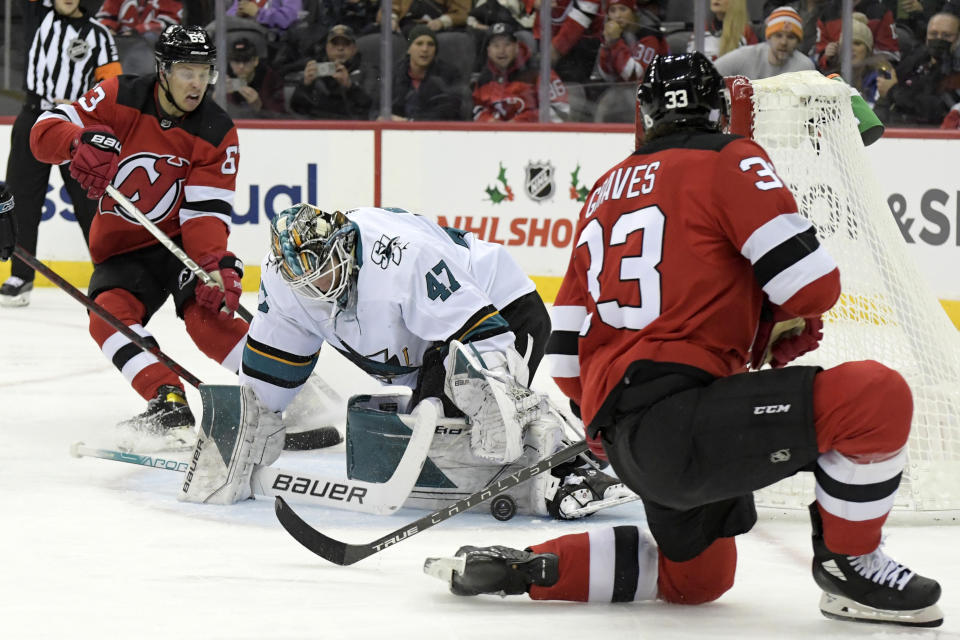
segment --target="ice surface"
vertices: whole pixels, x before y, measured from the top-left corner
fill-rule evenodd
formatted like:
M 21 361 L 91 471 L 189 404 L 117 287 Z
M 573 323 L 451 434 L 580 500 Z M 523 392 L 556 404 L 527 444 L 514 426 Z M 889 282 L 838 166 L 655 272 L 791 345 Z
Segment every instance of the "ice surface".
M 57 289 L 40 288 L 26 309 L 0 309 L 0 546 L 0 638 L 136 639 L 141 638 L 375 638 L 420 639 L 581 638 L 595 640 L 662 638 L 960 638 L 960 578 L 959 529 L 953 526 L 887 526 L 889 554 L 942 583 L 945 625 L 937 630 L 915 630 L 829 621 L 817 611 L 819 593 L 809 574 L 809 526 L 803 517 L 763 517 L 753 532 L 739 539 L 740 563 L 735 587 L 714 604 L 690 607 L 653 603 L 627 605 L 535 602 L 525 598 L 458 598 L 448 593 L 442 583 L 421 573 L 425 557 L 452 554 L 461 544 L 526 546 L 566 533 L 643 521 L 642 507 L 636 502 L 573 524 L 519 516 L 502 524 L 483 512 L 460 515 L 351 567 L 332 566 L 299 546 L 274 520 L 271 501 L 263 499 L 223 508 L 177 503 L 178 473 L 67 455 L 70 444 L 81 439 L 90 446 L 111 446 L 117 437 L 111 425 L 143 409 L 144 404 L 88 337 L 85 309 Z M 418 517 L 421 512 L 403 510 L 387 518 L 294 505 L 304 518 L 327 533 L 349 542 L 368 542 Z M 168 305 L 148 324 L 165 352 L 205 382 L 232 383 L 233 377 L 199 354 Z M 321 357 L 321 373 L 343 396 L 378 388 L 334 354 Z M 345 475 L 342 446 L 327 452 L 284 453 L 279 464 L 286 468 L 317 468 Z M 189 400 L 199 414 L 199 393 L 188 387 Z M 535 386 L 556 393 L 542 374 Z M 252 309 L 256 300 L 246 295 L 243 303 Z

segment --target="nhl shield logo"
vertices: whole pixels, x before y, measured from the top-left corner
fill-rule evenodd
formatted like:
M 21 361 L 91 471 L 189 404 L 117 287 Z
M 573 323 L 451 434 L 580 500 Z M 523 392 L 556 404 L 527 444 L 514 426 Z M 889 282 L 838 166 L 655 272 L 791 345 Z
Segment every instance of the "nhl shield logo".
M 556 191 L 554 179 L 554 167 L 548 162 L 530 162 L 525 169 L 525 187 L 527 195 L 533 200 L 538 202 L 551 198 Z
M 74 62 L 82 62 L 87 56 L 90 46 L 84 39 L 74 38 L 67 45 L 66 50 L 68 57 Z

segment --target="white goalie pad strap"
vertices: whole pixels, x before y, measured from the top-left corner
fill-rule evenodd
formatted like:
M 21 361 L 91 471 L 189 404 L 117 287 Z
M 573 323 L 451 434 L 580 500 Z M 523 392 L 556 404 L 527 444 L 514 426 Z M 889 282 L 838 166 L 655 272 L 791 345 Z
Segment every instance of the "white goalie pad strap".
M 282 451 L 285 432 L 280 416 L 261 407 L 253 390 L 246 386 L 226 386 L 200 385 L 203 402 L 203 418 L 197 441 L 178 499 L 182 501 L 215 504 L 232 504 L 252 496 L 251 476 L 256 465 L 268 465 L 276 461 Z
M 471 424 L 471 444 L 476 455 L 496 463 L 509 463 L 519 458 L 523 451 L 523 427 L 539 416 L 541 400 L 540 396 L 520 383 L 510 370 L 523 364 L 522 357 L 516 353 L 488 352 L 480 354 L 470 346 L 452 340 L 446 366 L 445 392 L 454 404 L 467 415 Z M 517 372 L 525 376 L 525 367 Z

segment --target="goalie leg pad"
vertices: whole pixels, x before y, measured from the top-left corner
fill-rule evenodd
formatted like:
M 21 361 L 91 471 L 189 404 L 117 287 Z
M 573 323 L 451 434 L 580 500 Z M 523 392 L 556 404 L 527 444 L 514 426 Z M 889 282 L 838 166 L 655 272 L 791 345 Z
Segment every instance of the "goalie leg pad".
M 198 439 L 177 499 L 182 501 L 215 504 L 231 504 L 252 497 L 251 478 L 255 465 L 271 465 L 279 456 L 283 447 L 285 431 L 280 416 L 261 407 L 252 389 L 245 386 L 201 385 L 200 389 L 203 402 L 203 417 Z

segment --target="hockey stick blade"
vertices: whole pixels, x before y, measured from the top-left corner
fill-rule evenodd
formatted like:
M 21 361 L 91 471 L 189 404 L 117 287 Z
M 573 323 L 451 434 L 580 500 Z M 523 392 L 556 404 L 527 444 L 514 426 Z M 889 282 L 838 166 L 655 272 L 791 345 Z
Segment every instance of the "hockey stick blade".
M 329 537 L 310 526 L 293 510 L 281 496 L 276 496 L 275 509 L 278 520 L 290 535 L 310 551 L 332 563 L 342 566 L 351 565 L 448 519 L 561 464 L 587 450 L 587 442 L 580 441 L 553 454 L 531 466 L 524 468 L 469 496 L 393 531 L 367 544 L 349 544 Z
M 285 435 L 284 450 L 298 451 L 322 449 L 337 445 L 344 440 L 335 426 L 325 426 L 316 429 L 295 433 L 288 433 Z

